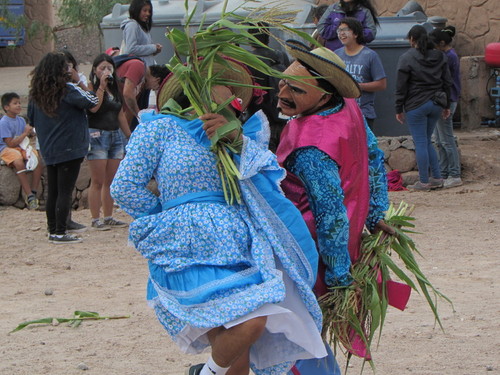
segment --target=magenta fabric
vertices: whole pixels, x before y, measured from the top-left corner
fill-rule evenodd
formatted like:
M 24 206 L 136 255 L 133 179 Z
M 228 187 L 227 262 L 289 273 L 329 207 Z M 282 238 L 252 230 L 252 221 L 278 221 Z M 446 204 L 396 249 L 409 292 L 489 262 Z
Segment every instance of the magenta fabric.
M 341 181 L 341 186 L 344 192 L 344 200 L 350 225 L 348 246 L 351 259 L 353 263 L 359 258 L 361 235 L 368 212 L 369 201 L 368 151 L 363 117 L 358 105 L 354 99 L 345 99 L 345 105 L 339 112 L 325 116 L 313 115 L 290 120 L 283 131 L 277 153 L 279 163 L 283 165 L 289 155 L 296 149 L 311 146 L 316 147 L 327 154 L 338 164 Z M 281 185 L 286 195 L 296 206 L 301 212 L 313 236 L 316 237 L 315 223 L 303 184 L 298 177 L 288 172 L 286 178 Z
M 403 180 L 401 174 L 398 170 L 395 169 L 387 173 L 388 186 L 388 190 L 391 191 L 400 191 L 409 190 L 405 188 L 403 184 Z

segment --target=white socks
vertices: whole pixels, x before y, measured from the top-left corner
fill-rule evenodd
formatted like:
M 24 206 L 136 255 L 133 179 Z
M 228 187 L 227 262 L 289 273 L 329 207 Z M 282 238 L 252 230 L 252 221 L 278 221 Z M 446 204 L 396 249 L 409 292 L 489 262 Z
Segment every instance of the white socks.
M 214 361 L 211 355 L 202 369 L 199 375 L 225 375 L 229 369 L 229 367 L 225 368 L 218 366 Z

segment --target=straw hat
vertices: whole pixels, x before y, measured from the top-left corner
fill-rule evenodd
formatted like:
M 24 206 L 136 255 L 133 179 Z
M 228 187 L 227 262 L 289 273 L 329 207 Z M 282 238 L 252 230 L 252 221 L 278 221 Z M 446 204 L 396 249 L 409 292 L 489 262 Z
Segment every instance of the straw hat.
M 320 74 L 322 79 L 324 79 L 334 86 L 342 97 L 351 98 L 357 98 L 362 94 L 358 84 L 350 74 L 345 70 L 346 64 L 334 52 L 327 48 L 322 47 L 311 50 L 304 44 L 295 40 L 287 40 L 286 43 L 288 52 L 296 59 L 306 64 Z
M 227 64 L 214 63 L 212 71 L 214 75 L 220 72 L 219 79 L 229 82 L 234 82 L 238 84 L 243 84 L 253 86 L 254 82 L 250 72 L 247 67 L 238 61 L 224 56 Z M 177 99 L 182 94 L 183 90 L 178 78 L 171 72 L 163 81 L 159 89 L 157 97 L 157 104 L 158 108 L 162 108 L 165 103 L 171 98 Z M 241 99 L 241 105 L 243 109 L 247 108 L 253 96 L 253 87 L 234 86 L 229 83 L 226 85 L 230 87 L 235 97 Z

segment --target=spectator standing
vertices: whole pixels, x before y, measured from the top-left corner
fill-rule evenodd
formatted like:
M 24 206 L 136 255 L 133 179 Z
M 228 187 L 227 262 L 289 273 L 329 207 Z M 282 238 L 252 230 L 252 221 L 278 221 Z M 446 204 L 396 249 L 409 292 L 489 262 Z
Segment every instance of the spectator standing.
M 313 8 L 312 13 L 312 20 L 315 25 L 318 26 L 320 20 L 323 15 L 328 8 L 328 5 L 323 4 L 325 5 L 319 5 Z M 311 36 L 321 45 L 324 46 L 325 42 L 325 41 L 321 36 L 317 29 L 316 28 Z
M 120 27 L 123 31 L 123 47 L 121 53 L 138 56 L 142 58 L 147 66 L 155 64 L 154 56 L 161 52 L 163 46 L 157 43 L 153 43 L 150 31 L 152 26 L 153 8 L 151 0 L 132 0 L 129 9 L 129 18 L 123 21 Z
M 453 82 L 450 91 L 450 115 L 446 119 L 440 118 L 437 123 L 435 131 L 436 141 L 438 149 L 439 160 L 442 177 L 444 178 L 444 188 L 449 188 L 463 185 L 461 174 L 460 158 L 453 132 L 453 116 L 456 110 L 461 89 L 460 78 L 460 61 L 455 51 L 451 45 L 455 34 L 455 27 L 448 26 L 442 29 L 437 29 L 432 32 L 430 36 L 436 45 L 436 48 L 442 51 L 446 54 L 451 76 Z
M 105 53 L 110 56 L 113 57 L 120 55 L 120 48 L 116 46 L 112 47 L 108 47 L 110 48 L 106 49 Z
M 79 87 L 83 90 L 89 91 L 88 84 L 88 80 L 83 72 L 79 71 L 78 67 L 78 63 L 72 54 L 67 49 L 63 49 L 62 53 L 66 58 L 69 67 L 77 72 L 77 75 L 72 74 L 70 82 Z M 80 223 L 73 221 L 72 216 L 71 209 L 68 214 L 67 223 L 67 231 L 73 233 L 77 233 L 81 232 L 86 231 L 87 227 Z
M 28 109 L 28 118 L 36 129 L 42 155 L 47 166 L 48 188 L 48 195 L 46 205 L 46 212 L 49 235 L 49 242 L 56 244 L 64 244 L 82 242 L 81 238 L 67 233 L 67 220 L 71 207 L 72 192 L 78 176 L 81 162 L 88 152 L 89 144 L 89 136 L 86 109 L 96 111 L 102 101 L 103 91 L 98 89 L 97 95 L 83 90 L 79 87 L 70 82 L 78 77 L 77 72 L 62 53 L 47 53 L 32 72 Z
M 338 37 L 337 30 L 342 20 L 347 17 L 352 17 L 356 19 L 362 24 L 363 30 L 363 36 L 366 43 L 373 41 L 376 36 L 376 28 L 379 23 L 376 12 L 370 1 L 371 0 L 342 0 L 329 6 L 321 18 L 318 25 L 318 30 L 322 38 L 325 39 L 325 46 L 333 51 L 343 46 Z
M 95 92 L 99 90 L 103 90 L 103 100 L 101 105 L 95 113 L 88 111 L 89 132 L 90 140 L 90 148 L 87 158 L 91 174 L 91 182 L 89 190 L 89 204 L 92 217 L 91 227 L 98 230 L 108 230 L 113 227 L 124 227 L 128 225 L 124 222 L 114 219 L 112 215 L 114 202 L 110 194 L 110 186 L 120 163 L 124 156 L 124 143 L 119 131 L 120 127 L 126 138 L 130 137 L 130 130 L 123 111 L 121 96 L 118 90 L 117 79 L 113 60 L 108 54 L 101 54 L 94 60 L 90 76 L 90 89 Z M 102 207 L 103 219 L 99 219 Z
M 162 82 L 170 71 L 164 66 L 157 65 L 147 66 L 140 58 L 122 55 L 113 58 L 116 68 L 116 74 L 118 78 L 118 87 L 123 99 L 123 109 L 125 112 L 126 121 L 132 132 L 138 124 L 138 119 L 139 111 L 148 107 L 149 100 L 144 100 L 146 91 L 157 90 Z M 149 98 L 149 94 L 146 96 Z
M 28 136 L 33 133 L 33 129 L 20 115 L 22 109 L 19 95 L 15 93 L 12 92 L 2 95 L 1 100 L 2 107 L 6 114 L 0 120 L 0 158 L 10 167 L 14 168 L 26 198 L 26 202 L 28 209 L 33 210 L 38 208 L 39 204 L 36 196 L 43 169 L 42 163 L 38 163 L 33 172 L 31 186 L 26 173 L 29 171 L 26 164 L 28 157 L 26 153 L 26 146 L 23 150 L 22 144 L 29 143 Z M 37 158 L 38 156 L 35 150 L 31 150 Z
M 83 90 L 88 91 L 88 80 L 84 73 L 79 71 L 78 67 L 78 63 L 74 57 L 68 50 L 64 49 L 62 52 L 66 58 L 69 63 L 70 66 L 76 71 L 78 75 L 77 76 L 73 75 L 71 79 L 71 82 L 78 86 L 82 88 Z
M 341 22 L 337 31 L 339 39 L 344 46 L 334 52 L 346 63 L 346 69 L 358 83 L 363 95 L 357 99 L 363 114 L 372 130 L 374 129 L 374 123 L 376 116 L 374 105 L 375 93 L 386 89 L 386 75 L 381 60 L 377 53 L 364 45 L 364 40 L 362 26 L 360 22 L 354 18 L 348 17 Z
M 417 191 L 429 191 L 443 186 L 438 157 L 431 138 L 440 115 L 445 119 L 450 116 L 450 89 L 452 82 L 445 54 L 435 49 L 424 27 L 420 25 L 414 25 L 407 34 L 411 48 L 400 57 L 397 64 L 396 99 L 396 118 L 402 125 L 406 120 L 414 142 L 419 175 L 419 181 L 406 187 L 410 190 Z

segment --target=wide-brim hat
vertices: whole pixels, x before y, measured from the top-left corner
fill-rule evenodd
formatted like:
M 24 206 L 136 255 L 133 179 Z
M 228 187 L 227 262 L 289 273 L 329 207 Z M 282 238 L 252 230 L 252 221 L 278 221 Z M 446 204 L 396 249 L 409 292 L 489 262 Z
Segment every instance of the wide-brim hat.
M 287 51 L 296 59 L 306 64 L 320 74 L 320 78 L 324 79 L 334 86 L 342 97 L 351 98 L 356 98 L 361 95 L 361 91 L 359 85 L 350 74 L 345 70 L 346 66 L 342 59 L 332 51 L 325 47 L 321 47 L 311 50 L 307 45 L 295 40 L 286 40 Z
M 224 81 L 226 86 L 229 86 L 235 97 L 241 99 L 241 105 L 244 110 L 249 106 L 253 96 L 253 89 L 254 81 L 248 68 L 240 62 L 224 56 L 225 64 L 214 62 L 212 72 L 213 75 L 219 74 L 218 79 Z M 164 80 L 160 86 L 157 97 L 157 106 L 160 110 L 170 98 L 177 99 L 181 96 L 183 90 L 178 78 L 174 73 L 170 73 Z M 234 81 L 234 85 L 230 84 Z

